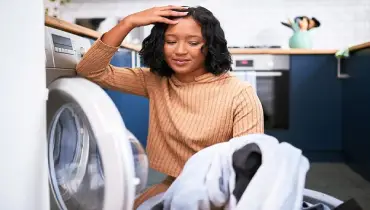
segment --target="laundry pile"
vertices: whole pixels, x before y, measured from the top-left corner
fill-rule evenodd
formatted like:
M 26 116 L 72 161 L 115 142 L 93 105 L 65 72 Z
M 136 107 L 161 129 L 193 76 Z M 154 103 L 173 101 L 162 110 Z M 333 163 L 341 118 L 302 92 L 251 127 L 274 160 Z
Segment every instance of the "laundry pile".
M 156 196 L 143 203 L 137 210 L 173 210 L 209 210 L 214 209 L 237 210 L 330 210 L 353 210 L 355 205 L 360 210 L 357 203 L 344 203 L 351 208 L 332 208 L 323 203 L 311 204 L 303 200 L 303 195 L 307 172 L 309 168 L 309 162 L 306 157 L 302 155 L 302 151 L 287 143 L 279 143 L 277 139 L 271 136 L 263 134 L 253 134 L 245 136 L 234 138 L 227 142 L 217 144 L 204 149 L 192 156 L 187 162 L 182 172 L 166 192 Z

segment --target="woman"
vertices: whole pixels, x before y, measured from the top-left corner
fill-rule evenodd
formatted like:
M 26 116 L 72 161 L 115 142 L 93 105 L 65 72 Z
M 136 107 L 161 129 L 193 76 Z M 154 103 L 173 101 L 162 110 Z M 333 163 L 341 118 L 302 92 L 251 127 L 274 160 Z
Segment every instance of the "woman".
M 134 209 L 144 201 L 157 194 L 165 191 L 181 171 L 188 158 L 200 150 L 211 145 L 229 140 L 234 137 L 254 133 L 263 133 L 263 113 L 260 101 L 250 84 L 240 81 L 227 73 L 231 68 L 231 60 L 224 34 L 219 22 L 210 11 L 202 7 L 191 8 L 175 6 L 165 6 L 148 9 L 128 16 L 94 43 L 77 67 L 77 73 L 104 87 L 142 96 L 148 97 L 150 102 L 150 116 L 147 152 L 151 168 L 168 175 L 162 183 L 152 186 L 136 199 Z M 109 64 L 112 57 L 125 37 L 133 28 L 151 24 L 155 24 L 150 34 L 143 42 L 140 54 L 147 68 L 119 68 Z

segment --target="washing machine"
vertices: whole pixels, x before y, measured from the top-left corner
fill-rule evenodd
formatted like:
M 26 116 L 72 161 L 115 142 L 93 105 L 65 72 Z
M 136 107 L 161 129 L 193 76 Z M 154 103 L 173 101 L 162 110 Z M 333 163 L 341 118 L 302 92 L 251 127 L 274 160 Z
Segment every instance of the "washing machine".
M 146 187 L 148 168 L 148 160 L 143 148 L 137 139 L 125 126 L 124 121 L 112 100 L 100 86 L 76 75 L 75 68 L 77 64 L 91 46 L 90 39 L 50 27 L 45 27 L 45 43 L 47 87 L 48 92 L 47 107 L 47 127 L 48 154 L 50 197 L 51 210 L 75 210 L 79 209 L 96 210 L 132 209 L 134 198 Z

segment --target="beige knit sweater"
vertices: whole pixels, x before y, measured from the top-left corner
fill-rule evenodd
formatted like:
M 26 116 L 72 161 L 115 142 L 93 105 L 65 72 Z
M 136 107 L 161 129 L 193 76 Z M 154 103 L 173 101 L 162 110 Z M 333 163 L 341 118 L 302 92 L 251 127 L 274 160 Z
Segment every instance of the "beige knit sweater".
M 104 87 L 149 98 L 150 109 L 149 130 L 146 149 L 151 167 L 172 177 L 178 176 L 188 158 L 201 149 L 217 143 L 227 141 L 232 137 L 254 133 L 264 133 L 262 106 L 254 90 L 249 83 L 240 81 L 228 73 L 218 76 L 208 73 L 195 78 L 193 82 L 185 83 L 177 80 L 174 76 L 170 78 L 157 76 L 146 68 L 121 68 L 110 65 L 110 60 L 118 48 L 106 45 L 99 38 L 77 66 L 78 74 Z

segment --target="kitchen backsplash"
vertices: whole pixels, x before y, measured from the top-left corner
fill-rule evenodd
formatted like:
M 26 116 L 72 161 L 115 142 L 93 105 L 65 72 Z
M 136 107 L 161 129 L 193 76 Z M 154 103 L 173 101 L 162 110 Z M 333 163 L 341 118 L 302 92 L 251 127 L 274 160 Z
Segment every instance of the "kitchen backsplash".
M 220 21 L 225 31 L 229 46 L 261 45 L 280 45 L 284 47 L 288 47 L 288 39 L 292 35 L 292 31 L 280 23 L 281 21 L 286 22 L 288 18 L 292 19 L 297 16 L 305 16 L 317 18 L 321 23 L 320 27 L 312 31 L 313 43 L 313 48 L 332 49 L 338 49 L 364 42 L 370 41 L 370 0 L 358 0 L 354 1 L 346 0 L 313 0 L 309 1 L 299 0 L 260 0 L 256 1 L 234 0 L 201 0 L 196 2 L 187 0 L 189 1 L 179 1 L 179 4 L 191 6 L 196 5 L 201 5 L 210 9 L 217 17 Z M 132 1 L 129 0 L 125 1 L 114 1 L 110 3 L 98 4 L 92 4 L 86 3 L 82 4 L 72 3 L 66 7 L 62 13 L 62 17 L 68 17 L 69 20 L 73 20 L 73 16 L 77 18 L 98 16 L 99 17 L 110 16 L 123 17 L 133 12 L 157 5 L 161 5 L 174 4 L 174 1 L 157 0 L 148 0 Z M 145 27 L 143 31 L 145 37 L 150 33 L 150 27 Z

